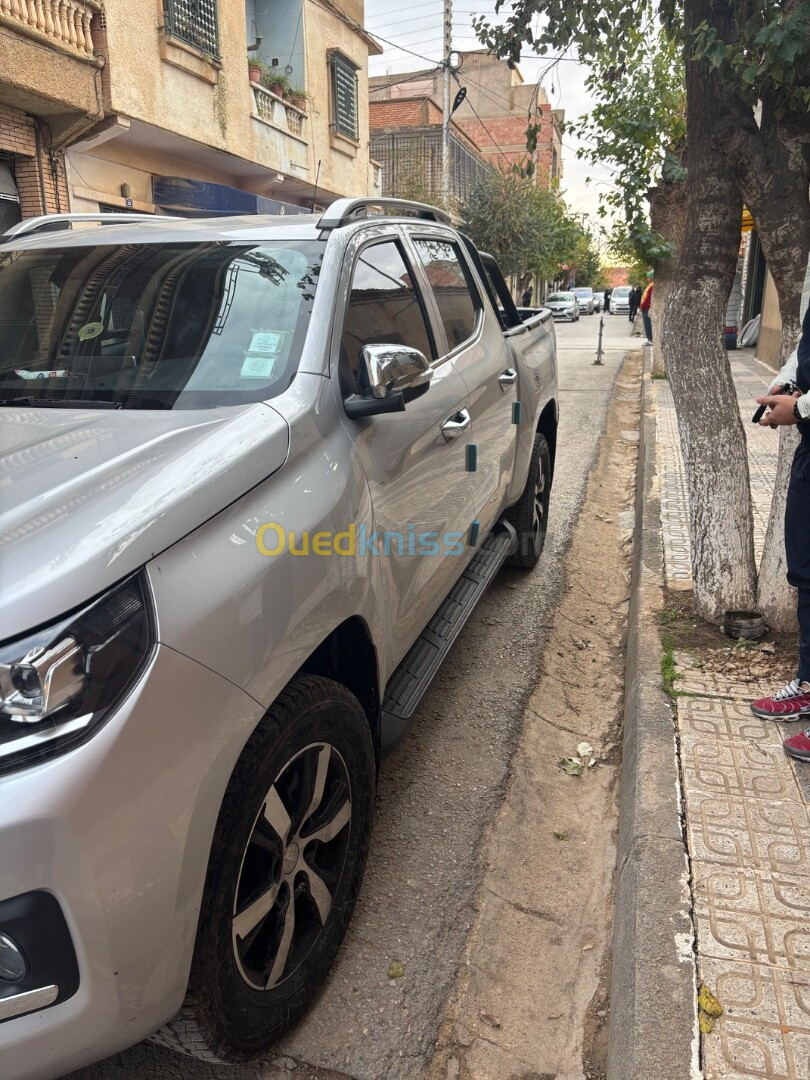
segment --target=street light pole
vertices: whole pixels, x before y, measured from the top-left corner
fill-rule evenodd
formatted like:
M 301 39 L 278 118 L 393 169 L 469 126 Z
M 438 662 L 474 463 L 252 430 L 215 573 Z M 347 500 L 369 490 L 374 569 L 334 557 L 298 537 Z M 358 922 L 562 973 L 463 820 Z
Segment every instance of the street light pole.
M 452 49 L 452 0 L 444 0 L 443 68 L 443 111 L 442 134 L 442 162 L 441 195 L 445 208 L 449 207 L 450 191 L 450 120 L 451 116 L 450 85 L 451 76 L 450 65 L 450 57 Z

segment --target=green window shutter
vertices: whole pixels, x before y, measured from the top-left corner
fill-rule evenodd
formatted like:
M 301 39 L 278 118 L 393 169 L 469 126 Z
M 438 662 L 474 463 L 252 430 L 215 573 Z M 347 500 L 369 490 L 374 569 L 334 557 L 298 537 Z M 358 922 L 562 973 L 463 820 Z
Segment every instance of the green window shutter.
M 333 54 L 331 59 L 335 130 L 339 133 L 355 140 L 359 139 L 358 114 L 358 81 L 355 67 L 339 55 Z

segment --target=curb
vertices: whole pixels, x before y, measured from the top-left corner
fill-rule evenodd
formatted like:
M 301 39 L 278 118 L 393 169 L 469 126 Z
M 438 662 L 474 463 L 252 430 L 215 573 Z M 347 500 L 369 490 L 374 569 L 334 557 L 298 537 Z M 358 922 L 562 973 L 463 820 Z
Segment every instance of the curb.
M 655 457 L 656 418 L 648 358 L 644 365 L 635 514 L 635 535 L 629 604 L 618 848 L 612 942 L 612 963 L 607 1080 L 680 1080 L 700 1076 L 696 1000 L 696 970 L 687 849 L 683 831 L 681 790 L 675 730 L 670 704 L 661 687 L 659 617 L 663 602 L 662 549 L 658 484 Z

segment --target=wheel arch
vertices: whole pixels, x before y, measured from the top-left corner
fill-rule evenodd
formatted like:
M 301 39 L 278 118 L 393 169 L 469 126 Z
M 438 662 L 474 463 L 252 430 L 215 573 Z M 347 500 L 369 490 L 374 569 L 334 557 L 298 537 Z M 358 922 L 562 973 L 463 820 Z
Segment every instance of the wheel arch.
M 556 401 L 552 399 L 544 407 L 538 419 L 536 432 L 544 435 L 548 444 L 551 464 L 551 477 L 553 481 L 556 454 L 558 423 L 558 410 Z
M 377 653 L 368 625 L 361 616 L 351 616 L 332 630 L 301 666 L 298 673 L 318 675 L 340 683 L 357 697 L 368 719 L 378 768 L 380 760 L 380 692 Z

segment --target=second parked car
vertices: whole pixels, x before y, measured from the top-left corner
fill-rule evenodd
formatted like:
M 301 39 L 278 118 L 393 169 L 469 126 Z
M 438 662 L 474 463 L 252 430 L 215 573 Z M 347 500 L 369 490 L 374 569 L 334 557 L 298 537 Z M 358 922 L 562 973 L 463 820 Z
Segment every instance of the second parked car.
M 590 287 L 579 287 L 572 290 L 577 299 L 580 313 L 590 314 L 594 314 L 595 310 L 594 293 Z
M 574 293 L 570 291 L 551 293 L 547 298 L 545 306 L 551 310 L 552 314 L 555 319 L 564 319 L 568 321 L 577 321 L 580 316 L 580 312 L 578 302 Z

